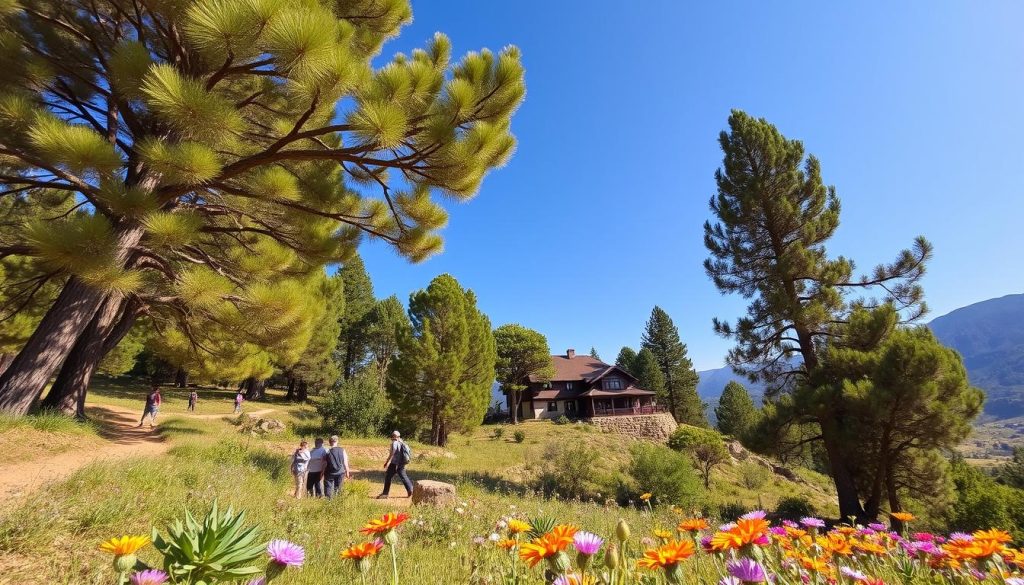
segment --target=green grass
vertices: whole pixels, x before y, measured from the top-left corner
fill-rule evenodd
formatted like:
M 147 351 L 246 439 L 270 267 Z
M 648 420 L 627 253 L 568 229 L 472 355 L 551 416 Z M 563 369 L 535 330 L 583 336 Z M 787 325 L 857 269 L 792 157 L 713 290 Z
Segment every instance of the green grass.
M 0 464 L 10 464 L 34 459 L 40 457 L 42 453 L 53 455 L 77 448 L 87 448 L 101 442 L 99 437 L 100 427 L 95 422 L 81 421 L 62 415 L 53 413 L 39 413 L 16 418 L 6 414 L 0 414 Z
M 0 433 L 5 433 L 13 430 L 28 429 L 46 433 L 59 433 L 73 435 L 96 435 L 98 431 L 97 427 L 94 423 L 87 421 L 80 421 L 61 414 L 50 412 L 44 412 L 25 416 L 13 416 L 8 414 L 0 413 Z

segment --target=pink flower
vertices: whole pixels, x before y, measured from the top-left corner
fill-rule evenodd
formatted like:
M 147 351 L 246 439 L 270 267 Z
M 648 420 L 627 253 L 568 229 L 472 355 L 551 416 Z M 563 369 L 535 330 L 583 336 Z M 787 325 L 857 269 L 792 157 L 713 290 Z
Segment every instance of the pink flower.
M 292 566 L 299 567 L 304 563 L 305 553 L 302 547 L 294 543 L 284 540 L 271 540 L 267 548 L 267 553 L 272 562 L 285 567 Z
M 755 510 L 745 514 L 741 516 L 741 519 L 764 519 L 767 515 L 765 511 L 761 510 Z
M 604 542 L 602 538 L 595 534 L 584 531 L 580 531 L 575 534 L 573 544 L 577 551 L 584 555 L 590 556 L 596 554 Z
M 168 576 L 164 571 L 152 569 L 134 573 L 130 578 L 131 585 L 162 585 L 167 582 Z

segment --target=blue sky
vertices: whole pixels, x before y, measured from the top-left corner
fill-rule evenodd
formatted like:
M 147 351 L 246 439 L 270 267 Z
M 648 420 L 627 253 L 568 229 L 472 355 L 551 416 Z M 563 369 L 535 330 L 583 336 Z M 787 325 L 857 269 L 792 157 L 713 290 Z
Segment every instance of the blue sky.
M 924 284 L 933 317 L 975 301 L 1024 291 L 1022 170 L 1024 166 L 1024 34 L 1024 4 L 1017 2 L 716 2 L 712 3 L 568 1 L 475 2 L 448 0 L 413 0 L 414 22 L 383 50 L 385 55 L 422 46 L 436 30 L 450 35 L 457 55 L 484 47 L 520 46 L 527 71 L 527 99 L 512 123 L 520 145 L 510 164 L 489 176 L 474 201 L 452 206 L 444 254 L 412 266 L 378 243 L 361 249 L 379 296 L 398 294 L 401 299 L 446 271 L 477 292 L 480 305 L 495 325 L 516 321 L 546 334 L 553 351 L 596 348 L 609 361 L 623 345 L 637 346 L 650 308 L 659 304 L 673 317 L 698 369 L 718 368 L 730 343 L 711 333 L 711 317 L 734 318 L 744 311 L 743 299 L 721 296 L 703 273 L 702 228 L 721 155 L 716 140 L 732 107 L 767 118 L 821 159 L 825 181 L 836 186 L 843 204 L 842 224 L 829 250 L 852 258 L 864 269 L 891 259 L 919 233 L 931 239 L 937 251 Z

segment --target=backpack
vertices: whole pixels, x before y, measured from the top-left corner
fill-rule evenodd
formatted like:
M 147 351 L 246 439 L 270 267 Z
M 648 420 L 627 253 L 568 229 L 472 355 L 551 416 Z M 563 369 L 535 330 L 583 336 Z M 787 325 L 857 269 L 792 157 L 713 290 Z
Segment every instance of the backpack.
M 336 475 L 342 473 L 344 470 L 344 449 L 336 446 L 328 449 L 327 451 L 325 471 L 330 475 Z
M 400 441 L 401 446 L 400 450 L 401 462 L 403 464 L 407 464 L 411 462 L 412 456 L 411 450 L 407 444 L 403 441 Z

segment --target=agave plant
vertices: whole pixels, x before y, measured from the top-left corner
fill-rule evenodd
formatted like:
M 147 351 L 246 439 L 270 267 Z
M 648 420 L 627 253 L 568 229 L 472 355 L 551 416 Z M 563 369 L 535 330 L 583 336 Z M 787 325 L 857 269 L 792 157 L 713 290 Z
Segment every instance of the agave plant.
M 532 529 L 526 535 L 531 539 L 538 538 L 552 530 L 557 523 L 556 519 L 552 517 L 538 517 L 530 519 L 529 523 Z
M 152 544 L 164 556 L 164 568 L 174 582 L 191 585 L 204 585 L 222 582 L 234 582 L 261 573 L 266 542 L 260 539 L 260 526 L 245 527 L 245 512 L 234 513 L 231 507 L 221 515 L 218 509 L 218 504 L 215 500 L 211 509 L 202 522 L 197 522 L 189 511 L 185 510 L 184 522 L 177 518 L 169 528 L 166 539 L 153 529 Z

